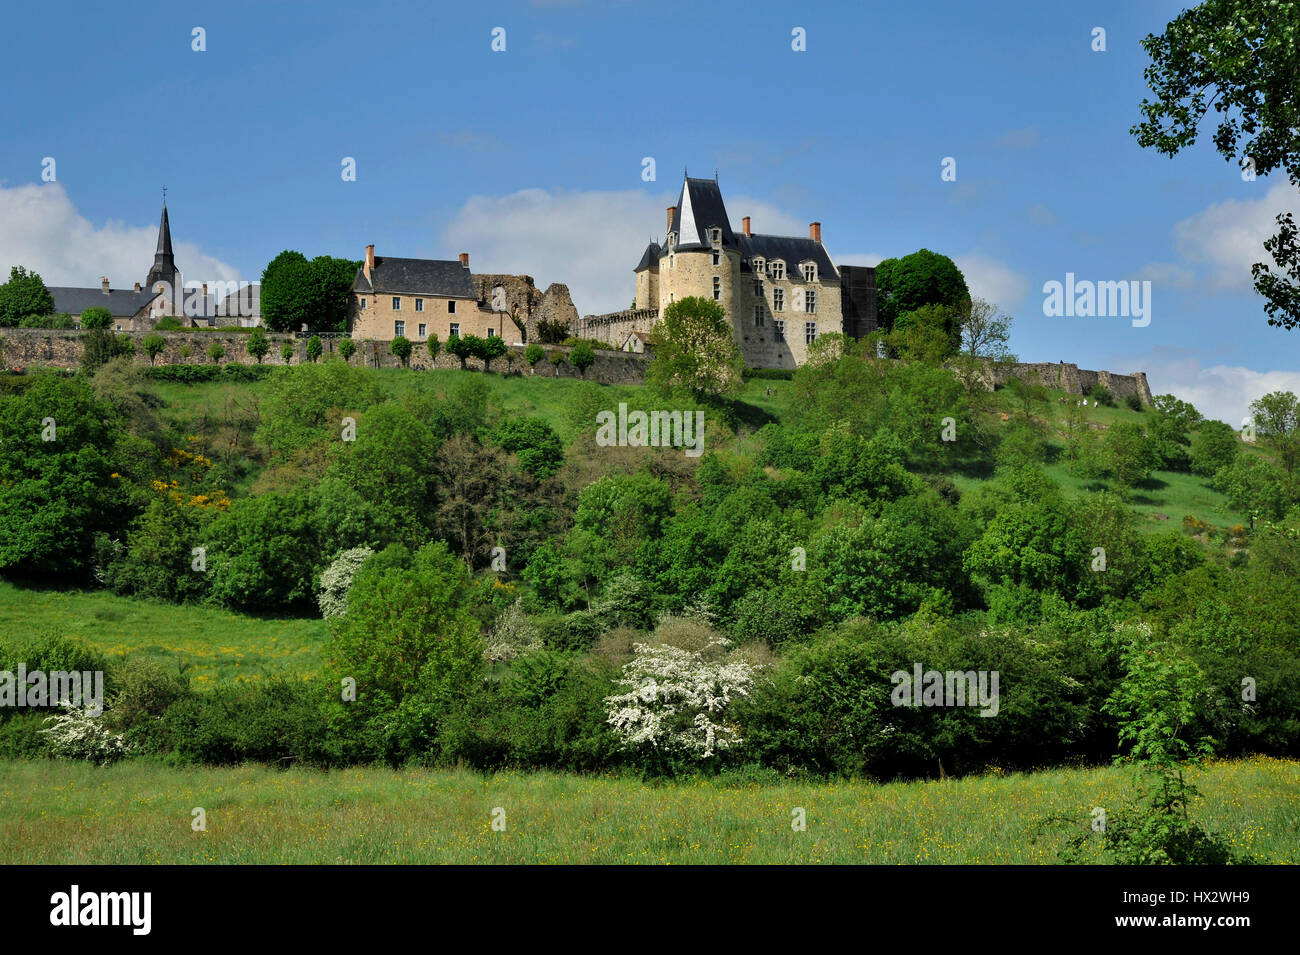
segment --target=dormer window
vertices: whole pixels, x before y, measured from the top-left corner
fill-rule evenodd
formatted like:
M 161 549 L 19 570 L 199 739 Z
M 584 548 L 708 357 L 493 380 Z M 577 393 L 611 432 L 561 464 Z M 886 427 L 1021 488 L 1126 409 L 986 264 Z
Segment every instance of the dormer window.
M 754 257 L 751 261 L 751 265 L 754 272 L 759 275 L 765 274 L 765 265 L 763 257 Z
M 712 245 L 717 246 L 721 245 L 722 234 L 720 228 L 715 227 L 710 230 L 710 240 Z
M 817 282 L 817 265 L 813 262 L 808 262 L 801 265 L 804 280 L 807 282 Z
M 769 266 L 770 277 L 775 280 L 785 280 L 785 265 L 783 261 L 779 260 L 773 260 Z

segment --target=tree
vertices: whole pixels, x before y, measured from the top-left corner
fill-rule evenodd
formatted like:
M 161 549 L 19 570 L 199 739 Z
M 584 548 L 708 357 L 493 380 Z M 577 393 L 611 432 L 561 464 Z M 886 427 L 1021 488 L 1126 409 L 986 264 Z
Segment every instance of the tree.
M 490 362 L 494 359 L 500 357 L 506 353 L 508 348 L 504 339 L 500 336 L 491 336 L 483 340 L 479 348 L 478 355 L 484 362 L 484 371 L 490 371 Z
M 313 334 L 309 339 L 306 346 L 306 355 L 309 361 L 314 363 L 321 357 L 323 350 L 322 342 L 319 336 Z
M 213 597 L 228 606 L 242 610 L 283 611 L 292 605 L 307 605 L 314 597 L 312 583 L 321 557 L 309 502 L 304 495 L 267 493 L 236 500 L 229 510 L 219 515 L 211 524 L 207 559 Z
M 466 335 L 462 337 L 462 346 L 467 353 L 467 357 L 475 357 L 485 362 L 485 371 L 486 369 L 486 351 L 484 339 L 478 336 L 472 335 Z M 464 367 L 464 359 L 462 356 L 462 367 Z
M 1117 489 L 1122 493 L 1148 480 L 1152 472 L 1160 463 L 1155 448 L 1140 425 L 1130 422 L 1116 422 L 1105 431 L 1102 442 L 1103 454 Z
M 525 359 L 530 366 L 535 370 L 537 363 L 545 357 L 545 350 L 540 344 L 532 343 L 525 348 L 524 355 Z
M 537 326 L 540 339 L 543 344 L 561 344 L 570 333 L 566 323 L 559 320 L 551 321 L 543 319 L 539 321 Z
M 112 312 L 106 307 L 93 307 L 85 310 L 81 316 L 80 323 L 82 330 L 108 329 L 113 323 Z
M 116 358 L 134 354 L 134 344 L 128 335 L 116 335 L 104 328 L 94 328 L 82 334 L 83 348 L 81 362 L 83 369 L 92 373 L 102 365 Z
M 1144 98 L 1140 107 L 1145 119 L 1130 129 L 1140 145 L 1172 157 L 1198 140 L 1200 124 L 1213 107 L 1220 117 L 1211 139 L 1222 158 L 1244 168 L 1243 179 L 1283 169 L 1292 183 L 1300 187 L 1300 91 L 1296 25 L 1300 20 L 1300 4 L 1292 0 L 1208 0 L 1174 18 L 1161 35 L 1149 34 L 1141 44 L 1152 60 L 1144 75 L 1155 99 Z M 1256 289 L 1264 298 L 1269 325 L 1290 329 L 1300 325 L 1300 246 L 1292 213 L 1277 214 L 1278 233 L 1263 244 L 1279 271 L 1260 261 L 1251 267 Z
M 309 330 L 335 333 L 346 332 L 350 292 L 358 270 L 363 265 L 361 261 L 322 255 L 314 258 L 309 262 L 309 270 L 315 291 L 312 315 L 308 322 Z
M 356 346 L 353 340 L 349 338 L 345 338 L 340 341 L 338 350 L 340 355 L 345 362 L 350 362 L 350 359 L 356 351 Z
M 743 386 L 744 362 L 724 310 L 717 302 L 701 297 L 690 296 L 669 304 L 652 332 L 651 340 L 654 347 L 654 356 L 647 371 L 647 384 L 664 395 L 680 390 L 700 400 L 738 393 Z
M 1240 452 L 1240 437 L 1232 427 L 1224 422 L 1216 420 L 1208 420 L 1201 423 L 1192 434 L 1190 444 L 1191 471 L 1196 474 L 1211 477 L 1221 469 L 1231 466 Z
M 1214 488 L 1225 495 L 1234 509 L 1245 514 L 1253 530 L 1258 520 L 1281 520 L 1292 500 L 1286 473 L 1276 466 L 1255 455 L 1239 454 L 1232 464 L 1217 471 L 1211 483 Z
M 1300 401 L 1292 392 L 1273 392 L 1263 396 L 1251 404 L 1250 409 L 1258 436 L 1269 447 L 1277 453 L 1280 462 L 1288 474 L 1294 474 L 1300 459 Z
M 296 331 L 311 322 L 314 316 L 316 293 L 311 266 L 306 257 L 296 251 L 284 250 L 264 268 L 261 281 L 260 306 L 263 319 L 267 327 L 275 331 Z
M 957 318 L 962 350 L 968 356 L 975 359 L 986 359 L 994 361 L 1014 361 L 1014 356 L 1010 354 L 1008 347 L 1011 326 L 1015 320 L 1000 311 L 997 305 L 978 297 L 971 297 L 966 307 L 958 312 Z
M 558 349 L 552 349 L 548 356 L 548 358 L 553 367 L 555 377 L 559 378 L 559 367 L 566 362 L 566 357 L 564 353 Z
M 431 333 L 427 338 L 425 343 L 428 351 L 431 367 L 436 360 L 442 346 L 439 339 L 436 334 Z
M 0 572 L 41 576 L 46 582 L 68 576 L 80 581 L 89 578 L 93 537 L 100 532 L 120 538 L 137 503 L 132 500 L 130 475 L 123 476 L 122 467 L 128 439 L 120 417 L 111 405 L 96 398 L 85 377 L 66 378 L 47 373 L 36 377 L 28 389 L 0 400 L 0 528 Z
M 246 346 L 248 353 L 256 359 L 259 365 L 263 359 L 270 349 L 270 344 L 263 329 L 259 326 L 254 328 L 250 335 Z
M 225 356 L 226 351 L 223 345 L 219 342 L 214 341 L 208 346 L 207 353 L 211 361 L 219 365 L 221 358 Z
M 39 273 L 28 272 L 23 266 L 12 266 L 8 282 L 0 285 L 0 326 L 17 326 L 23 318 L 30 316 L 43 316 L 53 314 L 55 306 L 53 299 Z
M 295 350 L 292 343 L 287 342 L 280 348 L 280 354 L 283 361 L 286 365 L 290 363 L 294 355 Z
M 404 336 L 397 336 L 390 344 L 390 352 L 401 361 L 403 366 L 407 365 L 413 348 L 412 343 Z
M 960 313 L 968 309 L 969 292 L 963 275 L 950 258 L 925 248 L 904 257 L 885 259 L 876 266 L 878 312 L 881 324 L 888 330 L 892 330 L 899 317 L 928 305 L 946 306 Z
M 569 357 L 570 362 L 579 370 L 581 375 L 585 378 L 585 371 L 595 363 L 596 357 L 592 348 L 584 343 L 580 343 L 571 349 Z
M 142 342 L 142 346 L 149 358 L 151 366 L 155 363 L 156 357 L 165 350 L 166 345 L 166 341 L 162 335 L 156 333 L 152 333 L 144 338 Z
M 538 479 L 544 479 L 555 473 L 563 462 L 563 445 L 558 435 L 543 419 L 532 417 L 516 418 L 512 417 L 502 421 L 489 436 L 506 451 L 517 455 L 521 467 Z
M 459 359 L 460 363 L 461 369 L 465 371 L 467 358 L 473 354 L 473 347 L 467 343 L 465 339 L 455 334 L 449 336 L 446 345 L 446 351 Z
M 906 360 L 935 364 L 941 363 L 954 353 L 959 335 L 956 312 L 945 306 L 927 305 L 899 316 L 893 330 L 884 337 L 890 356 Z

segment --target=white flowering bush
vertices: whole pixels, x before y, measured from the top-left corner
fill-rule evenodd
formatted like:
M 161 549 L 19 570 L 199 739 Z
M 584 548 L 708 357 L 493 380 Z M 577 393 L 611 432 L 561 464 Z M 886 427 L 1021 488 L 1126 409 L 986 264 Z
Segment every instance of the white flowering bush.
M 502 612 L 494 624 L 485 642 L 484 657 L 490 663 L 506 661 L 540 648 L 542 643 L 540 630 L 529 619 L 522 609 L 522 600 L 518 599 Z
M 361 566 L 375 552 L 367 546 L 341 551 L 321 575 L 318 606 L 324 618 L 329 619 L 343 615 L 346 611 L 347 597 L 354 575 Z
M 104 725 L 102 715 L 94 715 L 92 710 L 78 707 L 67 707 L 66 712 L 46 718 L 43 722 L 52 724 L 37 731 L 48 738 L 51 751 L 55 756 L 72 759 L 85 759 L 101 764 L 107 764 L 127 754 L 130 748 L 126 743 L 123 735 L 110 732 Z
M 639 643 L 634 645 L 634 658 L 624 666 L 618 683 L 626 691 L 606 698 L 607 720 L 625 749 L 642 750 L 707 759 L 742 742 L 737 728 L 724 720 L 732 699 L 749 695 L 754 679 L 754 668 L 746 662 L 719 662 L 705 659 L 705 653 L 671 646 Z M 707 650 L 725 648 L 727 641 L 719 638 Z

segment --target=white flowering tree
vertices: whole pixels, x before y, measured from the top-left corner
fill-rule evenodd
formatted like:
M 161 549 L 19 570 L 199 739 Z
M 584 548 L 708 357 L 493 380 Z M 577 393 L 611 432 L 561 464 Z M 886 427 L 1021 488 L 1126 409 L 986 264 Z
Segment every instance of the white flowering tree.
M 130 748 L 122 735 L 110 732 L 102 723 L 102 714 L 95 714 L 92 709 L 68 706 L 64 713 L 46 718 L 43 722 L 52 724 L 37 731 L 48 738 L 51 752 L 56 756 L 71 759 L 85 759 L 100 764 L 106 764 L 127 754 Z
M 509 660 L 540 648 L 542 643 L 540 630 L 529 619 L 522 609 L 522 600 L 518 599 L 502 612 L 493 626 L 485 643 L 484 656 L 489 663 Z
M 708 662 L 702 652 L 693 652 L 667 645 L 638 644 L 634 645 L 635 657 L 625 665 L 618 683 L 626 691 L 606 698 L 607 719 L 625 749 L 689 756 L 702 760 L 742 743 L 737 727 L 725 722 L 726 712 L 733 698 L 748 696 L 754 677 L 754 668 L 746 662 Z M 725 647 L 727 641 L 719 639 L 708 649 Z
M 321 575 L 318 605 L 324 619 L 328 619 L 342 615 L 346 612 L 347 597 L 354 575 L 374 551 L 366 546 L 341 551 Z

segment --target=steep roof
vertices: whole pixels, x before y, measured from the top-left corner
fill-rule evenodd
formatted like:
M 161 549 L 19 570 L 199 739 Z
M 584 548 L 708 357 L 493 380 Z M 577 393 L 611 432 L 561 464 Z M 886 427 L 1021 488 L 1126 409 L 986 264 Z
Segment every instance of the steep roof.
M 131 290 L 112 290 L 106 294 L 102 291 L 102 287 L 86 288 L 64 287 L 48 287 L 53 298 L 55 314 L 79 315 L 89 308 L 98 307 L 107 307 L 114 318 L 133 317 L 155 298 L 155 293 L 146 290 L 139 292 Z
M 757 234 L 746 236 L 742 234 L 738 238 L 738 244 L 742 257 L 742 271 L 751 270 L 750 260 L 757 255 L 769 261 L 779 259 L 786 263 L 788 272 L 795 270 L 801 262 L 812 260 L 817 264 L 819 277 L 822 281 L 838 278 L 839 274 L 823 245 L 819 242 L 807 237 L 792 237 Z
M 716 227 L 722 229 L 722 243 L 724 247 L 735 247 L 736 237 L 732 231 L 718 184 L 715 180 L 700 179 L 685 177 L 670 231 L 677 233 L 676 249 L 709 248 L 708 229 Z
M 471 272 L 457 260 L 434 260 L 375 256 L 370 281 L 366 279 L 364 267 L 360 268 L 352 286 L 352 291 L 379 293 L 389 292 L 423 294 L 457 298 L 476 299 Z
M 663 251 L 658 243 L 651 241 L 647 247 L 638 265 L 635 267 L 634 272 L 638 272 L 653 268 L 657 268 L 659 259 Z

